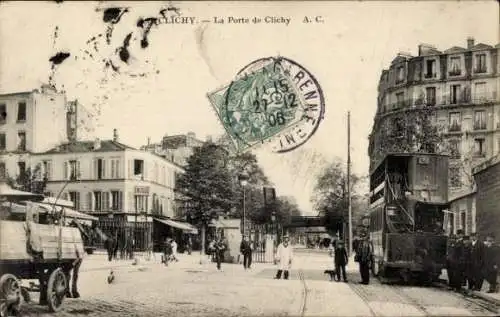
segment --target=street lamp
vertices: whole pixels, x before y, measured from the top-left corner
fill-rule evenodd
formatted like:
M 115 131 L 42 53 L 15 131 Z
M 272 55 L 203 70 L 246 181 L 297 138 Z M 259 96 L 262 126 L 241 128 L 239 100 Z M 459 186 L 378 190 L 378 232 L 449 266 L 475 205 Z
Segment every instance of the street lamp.
M 246 196 L 246 187 L 248 184 L 248 179 L 249 179 L 248 175 L 244 172 L 242 172 L 238 177 L 238 179 L 240 183 L 243 188 L 243 236 L 245 236 L 246 226 Z

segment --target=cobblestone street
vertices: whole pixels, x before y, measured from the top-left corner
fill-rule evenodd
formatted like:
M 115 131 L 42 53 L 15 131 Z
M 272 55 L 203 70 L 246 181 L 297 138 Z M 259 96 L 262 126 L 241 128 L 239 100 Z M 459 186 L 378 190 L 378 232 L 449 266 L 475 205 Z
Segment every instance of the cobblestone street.
M 67 299 L 60 313 L 48 314 L 46 308 L 31 304 L 23 305 L 23 315 L 54 316 L 197 316 L 265 316 L 463 316 L 485 316 L 494 314 L 467 297 L 438 288 L 429 288 L 410 286 L 381 285 L 376 279 L 369 285 L 358 285 L 359 276 L 354 265 L 348 268 L 349 283 L 330 282 L 324 270 L 331 267 L 330 259 L 325 253 L 297 250 L 290 280 L 274 280 L 275 269 L 274 265 L 255 263 L 251 271 L 244 271 L 241 265 L 229 264 L 223 265 L 223 272 L 217 271 L 214 263 L 199 264 L 199 254 L 181 255 L 180 262 L 164 267 L 156 261 L 142 262 L 137 266 L 132 266 L 129 261 L 105 262 L 100 255 L 89 256 L 82 268 L 80 288 L 81 299 Z M 112 266 L 117 277 L 114 283 L 108 285 L 106 278 Z

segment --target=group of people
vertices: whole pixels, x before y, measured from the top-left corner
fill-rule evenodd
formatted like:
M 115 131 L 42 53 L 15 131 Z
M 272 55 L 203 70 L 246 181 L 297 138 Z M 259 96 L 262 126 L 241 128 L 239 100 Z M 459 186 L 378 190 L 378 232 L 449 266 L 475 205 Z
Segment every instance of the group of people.
M 107 252 L 108 257 L 108 261 L 117 260 L 118 258 L 123 259 L 133 259 L 133 255 L 134 243 L 133 239 L 124 235 L 119 235 L 115 232 L 106 238 L 104 242 L 104 246 Z M 118 250 L 120 252 L 118 257 Z
M 170 262 L 178 262 L 177 251 L 178 246 L 176 241 L 172 238 L 167 237 L 165 240 L 164 245 L 164 250 L 162 258 L 162 263 L 166 265 L 167 267 Z
M 458 292 L 462 291 L 465 285 L 468 290 L 481 291 L 485 279 L 489 285 L 488 293 L 494 293 L 498 292 L 498 285 L 497 280 L 500 250 L 494 243 L 494 237 L 489 234 L 484 242 L 479 241 L 477 233 L 473 233 L 469 236 L 465 236 L 462 230 L 458 230 L 456 236 L 450 237 L 447 258 L 447 270 L 449 285 L 452 289 Z

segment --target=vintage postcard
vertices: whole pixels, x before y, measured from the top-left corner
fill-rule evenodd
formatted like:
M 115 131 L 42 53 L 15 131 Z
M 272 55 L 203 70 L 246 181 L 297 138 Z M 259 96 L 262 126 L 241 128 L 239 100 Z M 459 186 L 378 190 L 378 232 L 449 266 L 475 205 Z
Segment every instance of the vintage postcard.
M 499 315 L 500 217 L 500 58 L 499 6 L 496 1 L 447 1 L 0 1 L 0 316 L 431 316 L 495 316 Z

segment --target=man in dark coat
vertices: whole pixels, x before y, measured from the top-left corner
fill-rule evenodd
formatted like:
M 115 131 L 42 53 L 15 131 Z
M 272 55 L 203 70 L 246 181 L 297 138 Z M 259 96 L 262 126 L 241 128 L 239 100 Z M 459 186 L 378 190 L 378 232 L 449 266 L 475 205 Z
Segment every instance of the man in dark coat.
M 342 277 L 344 282 L 348 282 L 346 274 L 346 266 L 348 263 L 348 257 L 346 249 L 343 241 L 336 241 L 336 246 L 334 250 L 334 255 L 335 267 L 337 279 L 337 281 L 340 281 L 341 275 L 342 272 Z
M 473 289 L 474 281 L 474 276 L 472 268 L 472 260 L 471 255 L 472 247 L 472 243 L 469 236 L 464 236 L 464 256 L 463 254 L 464 262 L 464 276 L 465 278 L 462 284 L 462 286 L 467 286 L 468 289 L 471 290 Z
M 480 291 L 482 287 L 484 276 L 483 278 L 484 268 L 484 260 L 485 244 L 478 241 L 478 237 L 476 233 L 471 233 L 471 250 L 470 255 L 471 259 L 470 264 L 471 262 L 470 271 L 471 269 L 472 278 L 473 290 Z
M 451 286 L 455 291 L 460 292 L 462 291 L 462 287 L 464 283 L 465 279 L 465 248 L 463 240 L 463 230 L 458 230 L 456 238 L 454 245 L 450 249 L 450 267 L 452 272 L 451 281 Z
M 494 238 L 491 234 L 486 238 L 485 247 L 485 254 L 484 271 L 485 275 L 484 276 L 490 286 L 488 292 L 489 293 L 497 293 L 498 291 L 497 277 L 498 273 L 498 266 L 499 248 L 494 242 Z
M 454 273 L 452 265 L 453 260 L 452 258 L 456 240 L 456 236 L 452 234 L 449 238 L 448 241 L 447 249 L 446 262 L 446 267 L 448 279 L 448 284 L 450 288 L 454 288 L 453 284 L 455 280 Z
M 221 264 L 224 258 L 224 253 L 226 249 L 226 246 L 222 238 L 220 236 L 215 243 L 214 245 L 214 249 L 215 257 L 217 264 L 217 269 L 220 270 L 221 270 Z
M 359 264 L 359 268 L 362 281 L 361 280 L 361 284 L 369 285 L 370 275 L 370 269 L 371 263 L 373 259 L 373 248 L 370 240 L 368 234 L 363 233 L 359 242 L 357 246 L 356 255 L 356 259 Z
M 252 261 L 252 251 L 251 244 L 248 238 L 249 237 L 245 235 L 240 245 L 240 252 L 243 256 L 243 261 L 244 269 L 250 269 Z

